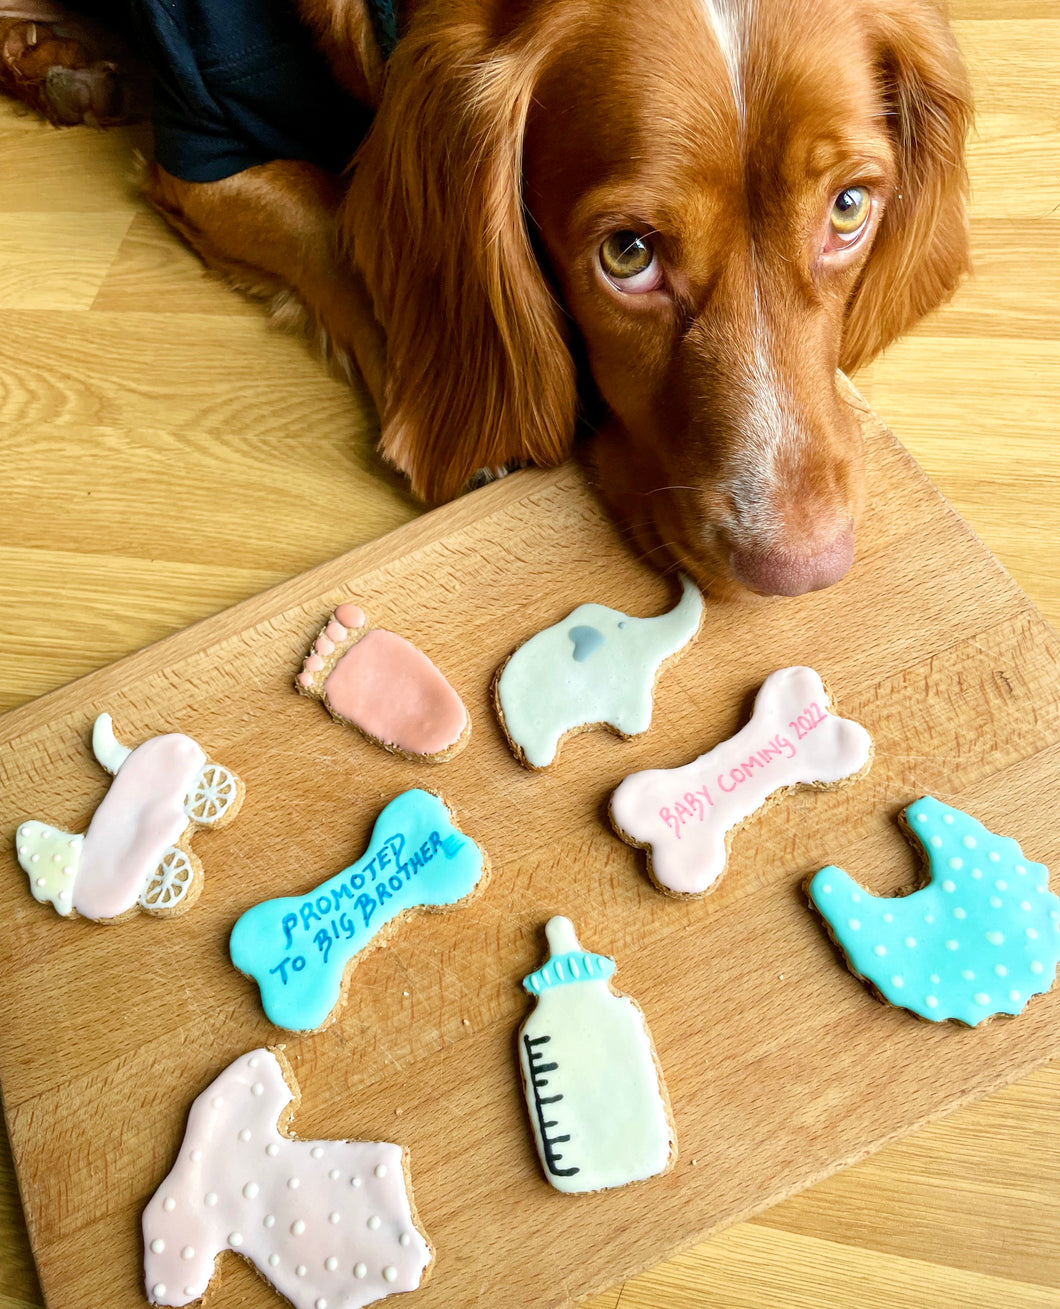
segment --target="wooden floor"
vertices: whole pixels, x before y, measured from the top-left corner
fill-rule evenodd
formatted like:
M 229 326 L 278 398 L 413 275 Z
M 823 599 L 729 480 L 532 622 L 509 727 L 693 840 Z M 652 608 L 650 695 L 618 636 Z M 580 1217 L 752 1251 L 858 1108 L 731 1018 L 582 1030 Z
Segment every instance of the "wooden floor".
M 270 331 L 259 310 L 212 281 L 134 196 L 128 182 L 137 133 L 53 130 L 0 104 L 0 444 L 4 509 L 0 519 L 0 710 L 8 709 L 397 525 L 417 512 L 414 503 L 372 456 L 373 426 L 358 398 L 311 360 L 302 342 Z M 978 128 L 971 149 L 976 274 L 954 303 L 858 378 L 860 388 L 1054 624 L 1060 624 L 1060 157 L 1060 0 L 960 0 L 952 6 L 978 97 Z M 1060 1069 L 1053 1065 L 593 1301 L 593 1309 L 761 1309 L 1043 1309 L 1060 1303 Z M 0 1136 L 0 1309 L 34 1309 L 41 1304 L 5 1139 Z

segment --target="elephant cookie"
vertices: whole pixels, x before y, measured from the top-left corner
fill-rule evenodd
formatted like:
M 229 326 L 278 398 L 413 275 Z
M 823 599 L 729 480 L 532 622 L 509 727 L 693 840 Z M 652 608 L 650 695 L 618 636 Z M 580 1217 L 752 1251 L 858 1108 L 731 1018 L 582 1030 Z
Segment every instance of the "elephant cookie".
M 654 687 L 660 670 L 690 643 L 700 627 L 703 605 L 701 593 L 687 577 L 681 577 L 682 597 L 673 609 L 657 617 L 638 618 L 596 603 L 581 604 L 563 621 L 541 631 L 520 645 L 500 668 L 494 679 L 493 694 L 498 718 L 517 760 L 529 769 L 544 769 L 553 763 L 563 738 L 603 725 L 625 740 L 645 732 L 651 723 Z
M 902 828 L 927 856 L 930 883 L 905 897 L 875 897 L 834 865 L 818 871 L 808 883 L 807 895 L 854 973 L 885 1001 L 933 1022 L 954 1021 L 971 1027 L 996 1014 L 1018 1015 L 1032 997 L 1047 992 L 1053 984 L 1060 955 L 1060 899 L 1048 890 L 1048 869 L 1026 858 L 1015 839 L 997 836 L 966 813 L 925 796 L 901 813 Z
M 315 639 L 294 682 L 299 693 L 322 701 L 333 717 L 356 728 L 366 738 L 390 752 L 411 760 L 444 762 L 464 748 L 470 735 L 470 719 L 462 700 L 433 662 L 408 640 L 386 629 L 368 627 L 364 611 L 351 602 L 339 605 Z
M 111 716 L 103 712 L 94 722 L 91 747 L 99 764 L 115 777 L 84 834 L 70 833 L 33 819 L 20 825 L 16 834 L 16 852 L 36 900 L 51 904 L 61 916 L 79 915 L 97 921 L 115 921 L 139 909 L 156 916 L 172 916 L 191 908 L 203 888 L 202 866 L 189 847 L 189 836 L 199 827 L 219 826 L 236 816 L 245 793 L 239 777 L 209 759 L 197 742 L 179 732 L 152 737 L 133 750 L 121 744 L 114 736 Z

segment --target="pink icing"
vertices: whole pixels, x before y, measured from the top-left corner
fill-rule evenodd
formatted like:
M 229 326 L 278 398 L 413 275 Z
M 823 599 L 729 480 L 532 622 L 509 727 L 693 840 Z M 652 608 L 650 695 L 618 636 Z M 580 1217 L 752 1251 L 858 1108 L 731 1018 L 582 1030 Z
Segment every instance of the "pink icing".
M 334 612 L 334 619 L 348 629 L 355 629 L 364 625 L 366 620 L 363 610 L 354 604 L 348 602 L 339 605 Z
M 331 641 L 336 642 L 344 640 L 348 634 L 346 628 L 333 619 L 326 625 L 325 634 Z
M 152 738 L 131 752 L 119 769 L 107 793 L 92 818 L 83 843 L 77 878 L 73 890 L 73 909 L 90 919 L 115 918 L 132 908 L 168 846 L 173 845 L 190 824 L 183 803 L 207 757 L 196 743 L 183 734 L 169 734 Z
M 431 1259 L 431 1250 L 414 1223 L 405 1182 L 403 1152 L 398 1145 L 378 1142 L 296 1141 L 280 1134 L 276 1123 L 293 1096 L 273 1053 L 261 1048 L 237 1059 L 194 1102 L 177 1162 L 143 1211 L 145 1285 L 148 1299 L 158 1305 L 183 1306 L 203 1296 L 214 1273 L 216 1255 L 229 1248 L 241 1254 L 298 1309 L 359 1309 L 389 1294 L 416 1290 Z
M 306 657 L 304 661 L 304 669 L 310 672 L 317 672 L 324 668 L 324 660 L 317 654 L 313 653 Z
M 628 776 L 613 793 L 610 807 L 614 825 L 626 839 L 650 849 L 653 878 L 663 887 L 679 893 L 702 894 L 722 874 L 727 860 L 726 833 L 761 807 L 775 791 L 797 785 L 832 784 L 859 773 L 871 758 L 872 742 L 862 725 L 831 714 L 821 677 L 808 667 L 791 667 L 770 674 L 757 695 L 751 720 L 734 736 L 687 765 L 667 770 L 648 770 Z
M 370 736 L 411 754 L 429 755 L 443 752 L 459 740 L 468 721 L 463 702 L 433 663 L 406 639 L 384 629 L 372 629 L 341 657 L 324 684 L 325 697 L 332 710 Z
M 321 635 L 316 640 L 313 648 L 316 653 L 321 656 L 328 656 L 333 652 L 335 647 L 333 642 L 325 635 Z

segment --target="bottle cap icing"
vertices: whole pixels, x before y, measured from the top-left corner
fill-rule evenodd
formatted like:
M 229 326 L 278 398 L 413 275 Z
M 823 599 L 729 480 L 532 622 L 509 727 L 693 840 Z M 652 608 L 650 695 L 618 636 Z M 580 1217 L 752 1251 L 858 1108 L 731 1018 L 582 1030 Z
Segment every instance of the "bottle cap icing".
M 254 906 L 239 918 L 232 931 L 229 949 L 234 965 L 258 983 L 266 1016 L 276 1025 L 295 1031 L 316 1030 L 326 1022 L 340 997 L 345 967 L 389 921 L 412 908 L 453 904 L 469 895 L 478 885 L 486 867 L 482 850 L 453 824 L 447 805 L 434 793 L 416 789 L 400 794 L 379 813 L 366 853 L 359 860 L 303 895 L 272 899 Z
M 691 641 L 700 626 L 703 605 L 701 593 L 688 578 L 682 577 L 682 598 L 670 612 L 642 619 L 596 603 L 580 605 L 566 619 L 533 635 L 511 655 L 497 676 L 493 698 L 501 724 L 520 761 L 532 768 L 545 768 L 554 761 L 562 737 L 588 726 L 606 725 L 625 738 L 645 732 L 651 723 L 655 679 L 662 665 Z
M 411 1212 L 402 1147 L 387 1142 L 297 1141 L 278 1131 L 278 1122 L 293 1094 L 274 1052 L 261 1048 L 237 1059 L 194 1102 L 177 1162 L 142 1214 L 146 1295 L 156 1305 L 181 1306 L 203 1297 L 214 1274 L 217 1254 L 234 1249 L 298 1309 L 359 1309 L 392 1293 L 417 1289 L 433 1255 Z
M 648 1178 L 671 1167 L 675 1150 L 673 1129 L 644 1017 L 629 998 L 611 991 L 607 979 L 616 968 L 613 959 L 583 950 L 568 919 L 556 916 L 546 926 L 551 956 L 545 966 L 526 977 L 523 984 L 536 998 L 535 1008 L 521 1027 L 519 1042 L 520 1065 L 533 1134 L 546 1178 L 555 1188 L 570 1193 L 591 1192 Z
M 887 1001 L 934 1022 L 952 1019 L 972 1027 L 994 1014 L 1018 1014 L 1033 996 L 1050 990 L 1060 958 L 1060 899 L 1048 890 L 1048 869 L 1025 858 L 1016 840 L 997 836 L 965 812 L 925 796 L 902 812 L 906 830 L 927 856 L 930 884 L 905 897 L 878 898 L 859 886 L 842 869 L 832 866 L 820 870 L 810 881 L 807 893 L 856 975 L 869 982 Z
M 550 960 L 542 967 L 524 978 L 522 985 L 529 993 L 536 994 L 550 987 L 591 980 L 605 980 L 613 974 L 616 966 L 613 958 L 582 951 L 569 918 L 556 916 L 548 922 L 545 930 L 550 949 Z
M 662 889 L 681 894 L 701 894 L 710 889 L 726 868 L 728 833 L 762 807 L 774 793 L 801 785 L 830 785 L 859 776 L 869 767 L 873 743 L 862 725 L 833 715 L 821 677 L 810 667 L 791 667 L 771 673 L 757 693 L 752 718 L 738 733 L 690 763 L 676 768 L 648 770 L 629 775 L 616 789 L 609 804 L 612 823 L 623 840 L 648 848 L 651 877 Z

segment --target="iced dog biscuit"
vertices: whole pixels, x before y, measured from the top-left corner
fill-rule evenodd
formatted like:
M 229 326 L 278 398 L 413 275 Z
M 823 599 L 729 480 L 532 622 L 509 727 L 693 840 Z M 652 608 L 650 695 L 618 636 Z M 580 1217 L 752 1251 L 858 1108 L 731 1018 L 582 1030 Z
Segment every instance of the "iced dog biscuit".
M 630 998 L 612 991 L 607 981 L 616 969 L 613 959 L 584 951 L 569 919 L 554 916 L 545 927 L 551 955 L 545 965 L 524 979 L 522 986 L 536 998 L 535 1008 L 520 1028 L 518 1054 L 533 1136 L 546 1178 L 554 1188 L 569 1193 L 592 1192 L 645 1180 L 670 1169 L 676 1158 L 676 1138 L 662 1076 L 643 1014 Z
M 431 660 L 406 639 L 383 628 L 370 628 L 363 610 L 350 602 L 339 605 L 315 639 L 294 682 L 298 692 L 321 701 L 336 720 L 352 726 L 368 739 L 393 753 L 412 760 L 443 762 L 463 749 L 470 735 L 470 718 L 459 696 Z
M 194 1102 L 176 1163 L 143 1211 L 145 1290 L 151 1303 L 162 1306 L 182 1306 L 203 1298 L 216 1272 L 218 1255 L 229 1250 L 242 1256 L 297 1309 L 360 1309 L 393 1293 L 415 1290 L 422 1282 L 432 1260 L 431 1247 L 419 1229 L 411 1198 L 405 1153 L 399 1145 L 379 1142 L 293 1141 L 285 1129 L 300 1096 L 280 1050 L 258 1049 L 235 1060 Z

